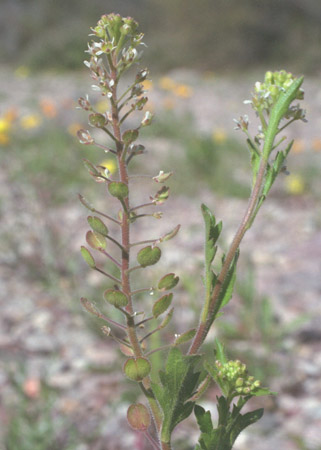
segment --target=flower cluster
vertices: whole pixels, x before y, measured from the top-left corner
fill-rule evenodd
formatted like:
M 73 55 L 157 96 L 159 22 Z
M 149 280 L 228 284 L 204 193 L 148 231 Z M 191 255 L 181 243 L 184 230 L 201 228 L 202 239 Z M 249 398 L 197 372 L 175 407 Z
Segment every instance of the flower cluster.
M 228 384 L 228 389 L 231 394 L 238 395 L 254 395 L 256 390 L 257 391 L 261 384 L 259 380 L 255 380 L 253 376 L 249 376 L 247 370 L 246 365 L 241 363 L 239 360 L 233 360 L 223 363 L 217 360 L 215 363 L 215 367 L 217 371 L 217 379 L 224 383 L 224 384 Z
M 265 112 L 269 115 L 271 110 L 278 100 L 281 94 L 287 91 L 287 90 L 292 84 L 295 78 L 291 73 L 282 70 L 273 72 L 270 71 L 266 72 L 264 82 L 255 82 L 254 92 L 251 100 L 247 100 L 243 103 L 250 103 L 255 111 L 259 114 Z M 285 116 L 286 119 L 292 118 L 296 120 L 300 119 L 304 121 L 305 119 L 305 111 L 298 106 L 291 106 Z M 301 101 L 304 97 L 304 91 L 299 88 L 296 99 Z

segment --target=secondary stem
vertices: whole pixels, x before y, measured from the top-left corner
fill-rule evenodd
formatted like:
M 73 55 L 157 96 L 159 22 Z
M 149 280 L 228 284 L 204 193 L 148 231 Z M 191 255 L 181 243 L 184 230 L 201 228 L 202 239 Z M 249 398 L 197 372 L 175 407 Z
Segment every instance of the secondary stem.
M 245 213 L 233 240 L 228 251 L 222 268 L 218 276 L 216 284 L 212 294 L 207 313 L 202 315 L 201 317 L 207 317 L 201 321 L 198 327 L 198 329 L 188 353 L 189 354 L 196 354 L 204 341 L 207 335 L 215 317 L 213 317 L 217 301 L 222 288 L 222 285 L 229 270 L 234 257 L 245 234 L 251 222 L 252 215 L 255 210 L 261 191 L 262 186 L 264 181 L 264 177 L 267 165 L 267 161 L 262 157 L 256 181 Z

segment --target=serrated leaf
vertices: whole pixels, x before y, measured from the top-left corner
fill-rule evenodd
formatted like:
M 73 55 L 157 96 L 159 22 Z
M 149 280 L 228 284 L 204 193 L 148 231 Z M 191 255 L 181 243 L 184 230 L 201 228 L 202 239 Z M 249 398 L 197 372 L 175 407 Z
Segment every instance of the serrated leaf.
M 95 260 L 94 259 L 90 252 L 86 247 L 82 246 L 81 247 L 81 253 L 83 258 L 88 265 L 92 268 L 96 268 Z
M 165 368 L 165 372 L 160 371 L 159 375 L 162 386 L 156 383 L 152 383 L 154 393 L 163 411 L 164 417 L 162 431 L 162 441 L 169 442 L 171 434 L 175 426 L 190 415 L 194 406 L 194 402 L 188 401 L 197 387 L 200 376 L 200 372 L 194 372 L 195 367 L 200 358 L 200 355 L 183 356 L 178 348 L 174 347 L 169 352 Z
M 152 309 L 152 313 L 155 318 L 162 314 L 167 310 L 171 303 L 173 296 L 173 294 L 171 293 L 163 296 L 155 302 Z
M 196 333 L 196 329 L 194 328 L 195 329 L 191 329 L 180 335 L 176 338 L 174 344 L 175 346 L 183 344 L 189 341 L 194 337 Z
M 229 302 L 232 297 L 233 292 L 236 278 L 236 268 L 239 255 L 239 250 L 238 250 L 235 255 L 224 281 L 217 301 L 217 306 L 215 312 L 215 314 Z
M 108 236 L 108 232 L 109 232 L 107 227 L 104 223 L 99 217 L 95 216 L 89 216 L 88 215 L 87 220 L 90 226 L 93 230 L 101 235 L 106 236 L 104 237 Z
M 179 281 L 179 277 L 177 276 L 173 273 L 169 273 L 162 277 L 159 282 L 157 287 L 159 291 L 164 291 L 172 289 L 177 285 Z
M 261 408 L 247 413 L 243 415 L 241 414 L 240 413 L 236 420 L 234 418 L 233 425 L 233 426 L 230 432 L 229 440 L 231 447 L 231 449 L 236 439 L 241 432 L 247 427 L 252 424 L 256 422 L 263 416 L 264 410 L 265 409 Z

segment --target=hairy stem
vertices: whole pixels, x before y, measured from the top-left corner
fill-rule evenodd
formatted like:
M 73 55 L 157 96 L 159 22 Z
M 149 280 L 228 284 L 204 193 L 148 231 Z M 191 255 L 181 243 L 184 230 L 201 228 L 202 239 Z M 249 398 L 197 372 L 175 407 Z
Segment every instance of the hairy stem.
M 203 318 L 199 324 L 198 329 L 188 353 L 189 354 L 196 354 L 204 341 L 215 318 L 216 306 L 217 301 L 222 288 L 222 285 L 241 242 L 249 226 L 253 214 L 260 196 L 261 190 L 264 182 L 264 178 L 267 165 L 267 160 L 262 157 L 256 181 L 244 215 L 237 231 L 228 251 L 220 272 L 218 276 L 217 281 L 210 300 L 209 304 L 204 307 L 208 307 L 207 311 L 203 311 L 201 317 Z

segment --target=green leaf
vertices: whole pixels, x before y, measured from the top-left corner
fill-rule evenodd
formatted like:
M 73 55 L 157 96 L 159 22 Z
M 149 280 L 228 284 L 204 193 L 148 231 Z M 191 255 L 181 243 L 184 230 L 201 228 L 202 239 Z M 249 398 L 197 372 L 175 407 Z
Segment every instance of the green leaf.
M 222 223 L 220 222 L 216 224 L 215 216 L 211 212 L 208 207 L 204 204 L 202 204 L 201 207 L 205 223 L 205 231 L 206 235 L 205 244 L 205 263 L 207 268 L 209 268 L 215 256 L 217 249 L 215 245 L 218 239 L 222 229 Z
M 233 424 L 230 431 L 229 441 L 231 446 L 231 449 L 236 439 L 243 430 L 250 425 L 255 423 L 256 422 L 263 416 L 264 410 L 263 408 L 246 413 L 245 415 L 239 414 L 236 420 L 234 418 Z
M 91 268 L 95 269 L 96 267 L 95 261 L 89 250 L 86 247 L 82 246 L 81 247 L 81 252 L 82 256 L 85 261 Z
M 159 260 L 161 256 L 161 250 L 157 247 L 147 246 L 140 250 L 137 255 L 137 260 L 139 264 L 143 267 L 144 267 L 156 264 Z
M 173 273 L 169 273 L 161 278 L 158 284 L 158 290 L 163 291 L 169 290 L 174 288 L 178 283 L 180 278 Z
M 178 348 L 174 347 L 169 352 L 165 368 L 165 372 L 159 371 L 161 385 L 152 382 L 152 387 L 156 397 L 162 409 L 164 418 L 161 437 L 163 442 L 170 442 L 170 437 L 172 432 L 176 425 L 189 416 L 193 410 L 194 402 L 188 401 L 191 397 L 198 384 L 200 373 L 194 371 L 196 365 L 200 359 L 200 355 L 183 356 Z
M 109 232 L 107 227 L 104 223 L 99 217 L 95 216 L 89 216 L 88 215 L 87 220 L 90 226 L 93 230 L 101 235 L 106 236 L 104 237 L 108 236 L 108 232 Z
M 129 192 L 128 190 L 128 186 L 124 183 L 120 182 L 112 182 L 108 184 L 108 190 L 111 195 L 119 199 L 123 199 L 127 197 Z
M 235 255 L 224 281 L 221 290 L 217 303 L 219 306 L 218 311 L 222 308 L 229 302 L 232 297 L 235 282 L 236 278 L 236 268 L 239 255 L 239 250 L 238 250 Z
M 125 307 L 128 303 L 128 298 L 126 294 L 121 291 L 117 290 L 109 289 L 105 291 L 103 295 L 106 301 L 116 307 Z
M 163 296 L 154 303 L 152 311 L 153 316 L 156 318 L 167 310 L 171 303 L 173 296 L 173 294 L 171 293 Z

